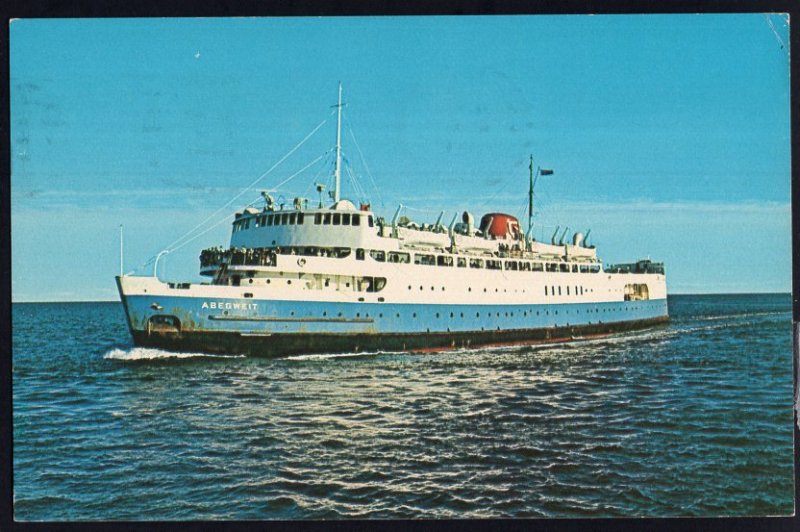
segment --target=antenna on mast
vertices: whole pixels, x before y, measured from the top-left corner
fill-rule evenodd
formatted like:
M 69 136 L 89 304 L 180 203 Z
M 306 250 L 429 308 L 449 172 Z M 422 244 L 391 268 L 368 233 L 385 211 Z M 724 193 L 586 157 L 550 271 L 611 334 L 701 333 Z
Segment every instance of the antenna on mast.
M 337 203 L 340 199 L 341 162 L 341 120 L 342 98 L 342 85 L 340 80 L 338 87 L 338 105 L 337 126 L 336 149 L 335 178 L 334 194 L 333 195 L 334 203 Z
M 538 176 L 553 175 L 553 169 L 543 169 L 537 165 L 535 175 L 534 172 L 533 158 L 531 153 L 530 157 L 529 170 L 529 193 L 528 216 L 528 229 L 526 239 L 526 245 L 528 245 L 532 239 L 533 225 L 532 218 L 533 220 L 533 200 L 535 181 Z

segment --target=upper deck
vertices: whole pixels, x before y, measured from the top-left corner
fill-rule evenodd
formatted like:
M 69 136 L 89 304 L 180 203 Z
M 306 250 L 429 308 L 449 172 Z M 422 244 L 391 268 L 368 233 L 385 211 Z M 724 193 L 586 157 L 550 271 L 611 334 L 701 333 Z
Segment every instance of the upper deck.
M 463 213 L 464 223 L 455 224 L 455 217 L 448 228 L 440 223 L 418 225 L 406 219 L 398 219 L 397 213 L 390 223 L 375 215 L 366 205 L 358 209 L 348 200 L 336 202 L 331 208 L 302 208 L 302 201 L 296 201 L 293 209 L 277 209 L 271 205 L 262 209 L 248 208 L 235 214 L 229 248 L 255 249 L 274 248 L 338 248 L 379 250 L 383 251 L 426 250 L 469 255 L 500 256 L 514 256 L 559 261 L 599 263 L 595 248 L 585 245 L 580 234 L 575 235 L 572 243 L 549 244 L 525 239 L 513 223 L 509 223 L 509 229 L 506 233 L 496 231 L 497 215 L 486 215 L 480 227 L 473 227 L 470 213 Z

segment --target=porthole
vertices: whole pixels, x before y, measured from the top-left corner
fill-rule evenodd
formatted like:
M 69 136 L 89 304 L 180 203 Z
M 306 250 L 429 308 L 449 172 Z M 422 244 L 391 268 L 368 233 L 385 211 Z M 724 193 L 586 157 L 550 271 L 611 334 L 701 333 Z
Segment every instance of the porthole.
M 413 313 L 412 316 L 412 318 L 416 318 L 417 317 L 416 313 Z
M 440 318 L 440 314 L 438 313 L 436 313 L 436 317 L 437 319 Z
M 287 284 L 290 285 L 291 285 L 291 280 L 287 280 Z
M 454 317 L 454 313 L 451 312 L 450 314 L 450 318 L 453 318 Z
M 267 284 L 270 284 L 271 282 L 270 278 L 269 280 L 268 278 L 266 281 Z

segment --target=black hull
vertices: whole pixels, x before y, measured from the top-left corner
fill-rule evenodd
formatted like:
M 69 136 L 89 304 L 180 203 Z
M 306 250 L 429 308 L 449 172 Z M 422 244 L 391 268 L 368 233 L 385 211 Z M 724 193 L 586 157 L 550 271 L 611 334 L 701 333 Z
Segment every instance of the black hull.
M 580 338 L 600 336 L 649 327 L 667 322 L 668 315 L 655 318 L 630 321 L 581 325 L 553 328 L 430 333 L 334 334 L 314 333 L 300 334 L 245 335 L 237 332 L 163 331 L 133 331 L 134 344 L 143 347 L 154 347 L 171 351 L 236 354 L 264 357 L 278 357 L 298 354 L 393 351 L 432 351 L 489 346 L 564 342 Z

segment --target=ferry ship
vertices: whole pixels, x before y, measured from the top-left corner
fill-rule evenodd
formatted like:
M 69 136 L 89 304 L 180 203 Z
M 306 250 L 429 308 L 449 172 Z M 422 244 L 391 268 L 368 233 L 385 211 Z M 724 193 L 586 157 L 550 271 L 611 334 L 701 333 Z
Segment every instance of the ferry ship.
M 209 282 L 162 282 L 157 276 L 157 262 L 152 276 L 121 275 L 115 278 L 134 344 L 179 351 L 277 356 L 307 353 L 430 351 L 487 346 L 566 341 L 649 327 L 669 320 L 664 264 L 646 260 L 605 266 L 584 234 L 557 230 L 549 242 L 539 242 L 532 237 L 534 179 L 551 171 L 529 165 L 528 230 L 524 233 L 516 216 L 497 212 L 484 213 L 478 222 L 469 211 L 457 214 L 447 226 L 442 223 L 442 214 L 434 223 L 418 225 L 401 216 L 401 205 L 389 220 L 376 215 L 368 204 L 356 204 L 341 197 L 341 84 L 339 92 L 334 181 L 328 206 L 322 199 L 323 186 L 317 186 L 321 201 L 315 206 L 306 198 L 295 198 L 290 209 L 278 204 L 264 191 L 262 207 L 246 207 L 235 213 L 229 246 L 201 250 L 200 272 Z

